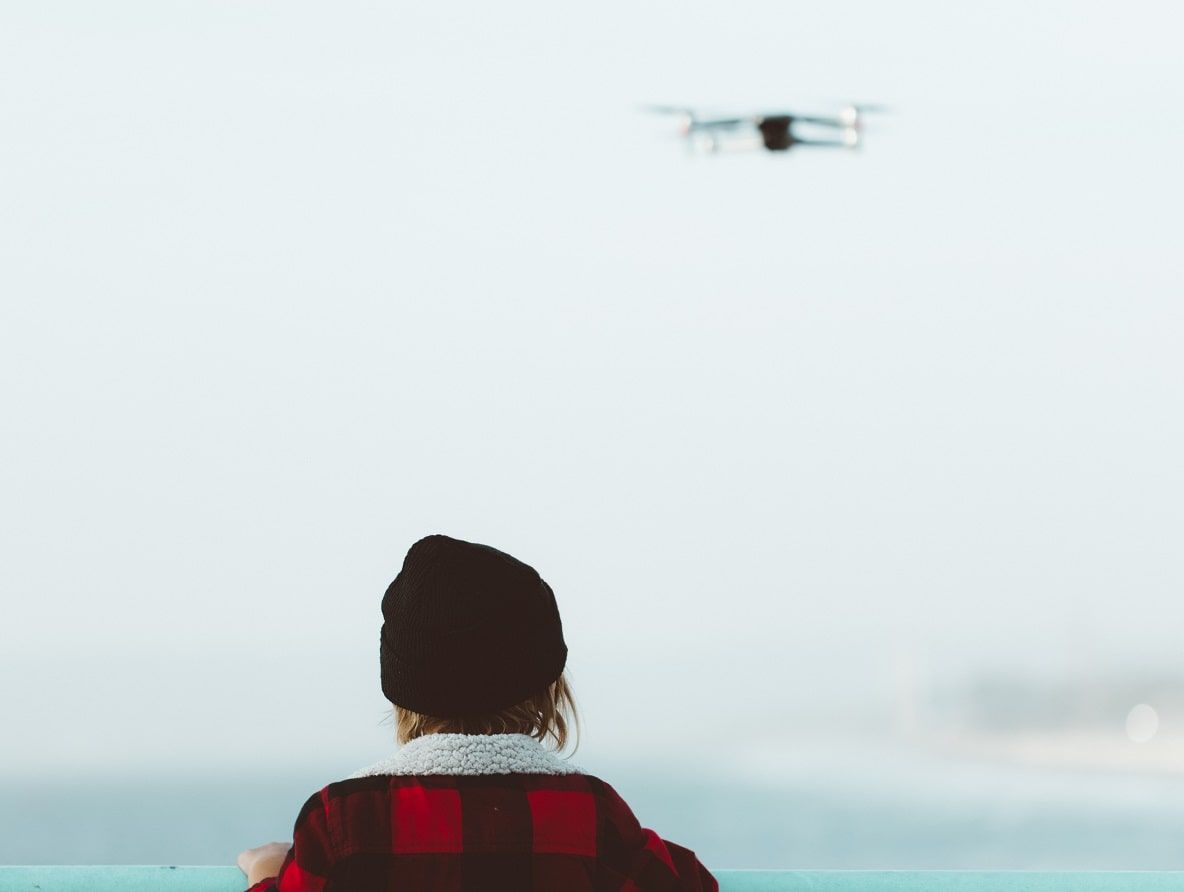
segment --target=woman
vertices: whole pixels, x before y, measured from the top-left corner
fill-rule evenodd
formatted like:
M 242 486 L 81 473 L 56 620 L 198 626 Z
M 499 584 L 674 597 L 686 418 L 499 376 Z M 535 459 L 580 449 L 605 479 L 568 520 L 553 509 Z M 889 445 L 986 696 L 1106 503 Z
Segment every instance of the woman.
M 392 757 L 313 793 L 299 811 L 292 844 L 273 843 L 243 852 L 238 861 L 253 892 L 299 892 L 392 890 L 577 892 L 591 890 L 715 892 L 719 885 L 692 852 L 644 828 L 610 784 L 573 766 L 544 743 L 563 749 L 576 716 L 571 691 L 564 674 L 567 652 L 554 592 L 532 567 L 492 547 L 434 534 L 414 543 L 383 599 L 380 656 L 382 690 L 393 706 L 401 749 Z

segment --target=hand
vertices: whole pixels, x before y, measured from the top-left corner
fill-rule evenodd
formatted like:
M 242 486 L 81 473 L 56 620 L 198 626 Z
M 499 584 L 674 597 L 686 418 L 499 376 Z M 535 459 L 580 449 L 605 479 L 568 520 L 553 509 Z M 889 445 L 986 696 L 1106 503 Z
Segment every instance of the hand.
M 242 851 L 237 858 L 237 863 L 241 870 L 247 875 L 248 885 L 252 885 L 266 878 L 277 876 L 281 866 L 293 844 L 284 842 L 272 842 Z

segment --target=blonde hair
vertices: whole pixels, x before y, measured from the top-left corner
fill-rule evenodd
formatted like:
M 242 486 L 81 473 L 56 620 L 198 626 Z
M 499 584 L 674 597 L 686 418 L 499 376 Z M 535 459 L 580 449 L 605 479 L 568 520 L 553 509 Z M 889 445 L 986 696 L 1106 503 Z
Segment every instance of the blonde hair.
M 487 734 L 510 733 L 526 734 L 544 743 L 549 736 L 554 740 L 556 750 L 562 750 L 567 745 L 570 725 L 578 738 L 580 724 L 573 694 L 565 675 L 561 673 L 558 679 L 541 692 L 515 705 L 488 715 L 453 718 L 441 718 L 424 715 L 393 704 L 397 740 L 401 745 L 424 735 L 438 733 Z

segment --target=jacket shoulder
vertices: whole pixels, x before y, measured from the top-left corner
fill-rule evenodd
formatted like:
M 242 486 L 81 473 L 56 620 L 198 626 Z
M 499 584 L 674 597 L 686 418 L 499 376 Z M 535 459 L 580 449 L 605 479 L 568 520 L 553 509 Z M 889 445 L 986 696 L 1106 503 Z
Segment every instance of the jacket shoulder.
M 498 855 L 527 858 L 563 855 L 581 858 L 594 865 L 598 886 L 694 892 L 716 889 L 713 879 L 689 850 L 665 840 L 640 824 L 630 807 L 610 783 L 592 774 L 508 774 L 504 775 L 378 775 L 348 778 L 330 783 L 307 799 L 297 823 L 297 839 L 308 837 L 301 825 L 316 828 L 333 860 L 362 856 L 398 856 L 469 852 L 473 845 Z M 481 829 L 474 837 L 465 832 L 465 827 Z
M 555 774 L 506 773 L 502 774 L 461 775 L 435 774 L 381 774 L 353 777 L 331 782 L 315 794 L 331 801 L 361 793 L 388 792 L 407 787 L 464 789 L 493 786 L 506 788 L 583 790 L 597 795 L 603 795 L 606 788 L 611 789 L 607 783 L 592 775 L 581 773 Z

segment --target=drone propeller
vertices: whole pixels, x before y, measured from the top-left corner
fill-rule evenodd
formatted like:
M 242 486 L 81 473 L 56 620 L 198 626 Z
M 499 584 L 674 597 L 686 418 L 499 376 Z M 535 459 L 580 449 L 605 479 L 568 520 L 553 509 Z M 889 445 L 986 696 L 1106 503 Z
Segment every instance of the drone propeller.
M 671 114 L 694 115 L 694 111 L 691 107 L 659 104 L 641 104 L 640 109 L 647 112 L 659 114 Z

